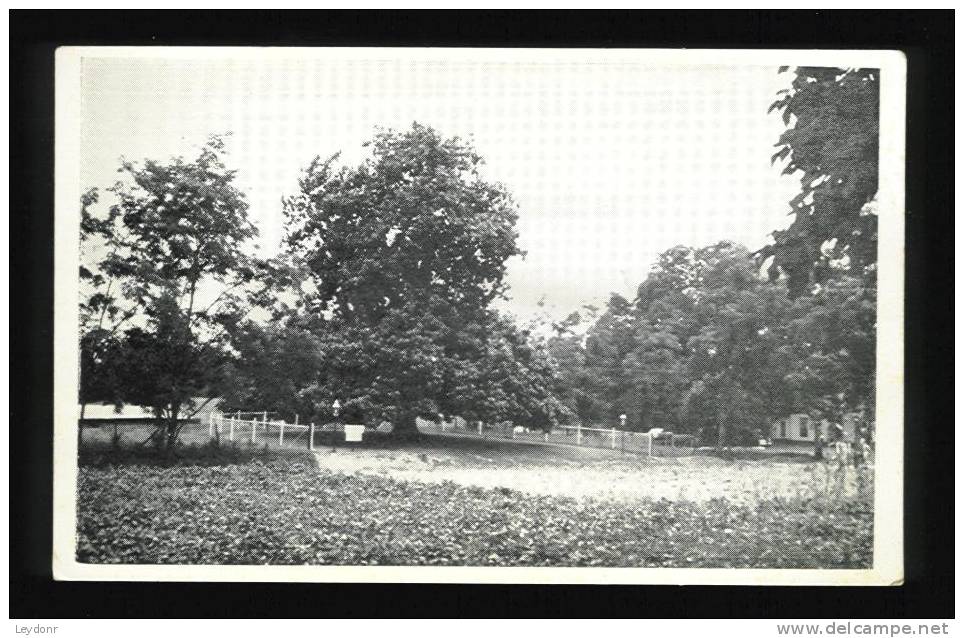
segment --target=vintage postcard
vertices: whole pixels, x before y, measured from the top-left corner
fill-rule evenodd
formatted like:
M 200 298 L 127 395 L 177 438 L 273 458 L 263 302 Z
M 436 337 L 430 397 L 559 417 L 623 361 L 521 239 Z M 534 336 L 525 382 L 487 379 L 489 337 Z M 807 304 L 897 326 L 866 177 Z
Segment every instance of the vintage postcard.
M 66 47 L 56 59 L 56 396 L 54 573 L 58 579 L 384 582 L 774 584 L 892 585 L 902 582 L 903 379 L 904 57 L 898 52 L 590 49 Z

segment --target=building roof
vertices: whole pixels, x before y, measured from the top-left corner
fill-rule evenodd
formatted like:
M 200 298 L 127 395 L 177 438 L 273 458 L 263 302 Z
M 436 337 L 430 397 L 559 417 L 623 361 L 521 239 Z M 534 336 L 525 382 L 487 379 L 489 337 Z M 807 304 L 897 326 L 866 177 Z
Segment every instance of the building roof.
M 84 420 L 117 420 L 150 419 L 154 418 L 153 411 L 136 405 L 123 405 L 118 409 L 114 404 L 106 403 L 88 403 L 84 410 Z M 218 405 L 220 399 L 216 398 L 210 399 L 206 397 L 195 397 L 192 399 L 195 409 L 200 413 L 206 413 Z M 193 410 L 188 410 L 186 415 L 190 416 Z M 80 406 L 78 406 L 78 416 L 80 413 Z M 186 418 L 182 413 L 181 418 Z

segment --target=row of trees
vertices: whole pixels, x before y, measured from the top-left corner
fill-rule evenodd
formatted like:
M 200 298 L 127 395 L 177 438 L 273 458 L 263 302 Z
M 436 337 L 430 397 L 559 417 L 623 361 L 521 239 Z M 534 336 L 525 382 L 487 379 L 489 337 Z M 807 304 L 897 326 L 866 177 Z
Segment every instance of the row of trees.
M 567 391 L 565 400 L 582 422 L 613 424 L 625 413 L 628 427 L 644 431 L 654 427 L 699 435 L 722 446 L 767 434 L 772 421 L 798 411 L 837 422 L 849 411 L 873 411 L 876 298 L 875 289 L 860 278 L 838 271 L 810 294 L 791 299 L 784 281 L 771 282 L 760 273 L 760 262 L 744 246 L 723 242 L 703 248 L 676 247 L 663 253 L 631 302 L 615 293 L 584 334 L 578 327 L 586 324 L 577 312 L 555 326 L 555 334 L 547 342 Z
M 229 403 L 326 420 L 335 397 L 345 406 L 345 417 L 392 421 L 398 435 L 416 435 L 415 418 L 420 415 L 456 414 L 489 422 L 510 420 L 549 426 L 564 417 L 567 408 L 558 400 L 551 361 L 515 322 L 489 307 L 504 291 L 505 260 L 516 254 L 516 207 L 502 185 L 487 183 L 478 174 L 481 159 L 468 145 L 416 124 L 408 132 L 381 132 L 374 138 L 371 158 L 356 167 L 334 167 L 338 156 L 313 161 L 303 174 L 297 195 L 284 200 L 285 249 L 277 259 L 258 260 L 245 256 L 256 233 L 247 218 L 247 205 L 221 160 L 222 140 L 212 139 L 196 160 L 122 165 L 128 178 L 111 189 L 118 202 L 96 215 L 97 191 L 84 195 L 82 240 L 89 258 L 80 274 L 88 289 L 82 304 L 81 403 L 103 400 L 149 406 L 158 418 L 158 439 L 173 447 L 192 397 L 217 394 Z
M 876 214 L 867 205 L 876 190 L 876 149 L 859 133 L 839 139 L 839 126 L 868 125 L 877 77 L 865 71 L 797 69 L 793 88 L 774 105 L 791 123 L 774 158 L 804 173 L 802 198 L 791 203 L 796 222 L 759 255 L 727 242 L 699 249 L 678 247 L 664 253 L 631 302 L 615 295 L 586 333 L 577 314 L 551 328 L 523 327 L 491 307 L 505 293 L 506 261 L 517 254 L 516 207 L 505 187 L 480 178 L 481 159 L 470 145 L 417 124 L 406 132 L 382 131 L 371 142 L 371 157 L 356 166 L 339 165 L 337 156 L 315 159 L 304 172 L 295 195 L 283 200 L 285 236 L 282 254 L 268 261 L 251 257 L 256 230 L 249 221 L 247 203 L 222 159 L 224 142 L 213 137 L 196 159 L 122 164 L 124 178 L 108 191 L 114 200 L 105 209 L 96 190 L 82 199 L 81 400 L 136 404 L 151 408 L 159 420 L 155 440 L 171 450 L 195 396 L 221 396 L 228 403 L 325 420 L 336 397 L 352 419 L 391 420 L 398 435 L 416 435 L 415 416 L 446 414 L 491 422 L 510 421 L 547 429 L 561 422 L 610 420 L 626 412 L 633 427 L 713 432 L 722 444 L 794 409 L 829 415 L 872 403 L 875 300 L 874 255 Z M 845 109 L 813 106 L 849 92 L 862 96 Z
M 754 254 L 728 241 L 702 248 L 675 247 L 662 254 L 631 302 L 614 294 L 601 316 L 590 307 L 590 328 L 584 336 L 577 327 L 585 321 L 577 313 L 557 325 L 550 346 L 566 388 L 566 402 L 581 420 L 613 423 L 623 413 L 633 428 L 657 427 L 699 433 L 720 443 L 763 435 L 774 420 L 798 411 L 839 423 L 844 413 L 858 411 L 872 422 L 874 409 L 876 333 L 877 194 L 879 154 L 879 70 L 862 68 L 782 67 L 779 73 L 793 73 L 790 88 L 780 91 L 769 110 L 779 112 L 787 126 L 770 161 L 782 163 L 784 174 L 800 175 L 800 190 L 790 203 L 791 225 L 773 233 L 773 241 Z

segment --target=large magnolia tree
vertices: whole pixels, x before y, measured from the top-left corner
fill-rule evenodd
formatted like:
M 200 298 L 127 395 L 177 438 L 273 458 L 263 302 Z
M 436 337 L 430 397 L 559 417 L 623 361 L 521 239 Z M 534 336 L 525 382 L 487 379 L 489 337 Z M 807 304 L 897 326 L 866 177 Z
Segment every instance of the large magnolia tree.
M 484 180 L 479 171 L 482 160 L 470 145 L 456 138 L 444 138 L 432 129 L 416 124 L 406 132 L 382 131 L 371 142 L 371 157 L 356 167 L 336 167 L 337 156 L 312 162 L 303 175 L 298 193 L 283 202 L 287 221 L 286 244 L 288 252 L 304 266 L 305 277 L 295 285 L 297 302 L 288 319 L 309 328 L 315 339 L 318 362 L 315 377 L 303 381 L 319 411 L 338 399 L 345 408 L 345 416 L 370 420 L 390 419 L 398 435 L 416 435 L 416 416 L 446 414 L 493 421 L 509 420 L 546 426 L 561 418 L 566 409 L 554 398 L 552 362 L 538 342 L 489 307 L 503 293 L 507 259 L 520 254 L 516 241 L 516 208 L 504 186 Z

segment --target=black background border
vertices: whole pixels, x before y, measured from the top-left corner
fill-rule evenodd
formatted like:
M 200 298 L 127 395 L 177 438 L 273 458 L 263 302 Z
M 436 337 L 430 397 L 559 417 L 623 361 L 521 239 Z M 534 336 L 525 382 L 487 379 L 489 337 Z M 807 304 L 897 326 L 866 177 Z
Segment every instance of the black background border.
M 954 11 L 688 11 L 666 12 L 584 11 L 343 12 L 211 11 L 18 11 L 10 11 L 10 299 L 20 300 L 11 321 L 10 520 L 10 615 L 17 618 L 206 617 L 343 617 L 600 616 L 604 617 L 953 618 L 954 512 L 953 307 L 953 143 Z M 908 58 L 905 398 L 905 585 L 890 588 L 575 586 L 137 583 L 60 583 L 51 579 L 53 218 L 53 53 L 59 45 L 449 46 L 539 47 L 790 48 L 901 49 Z

